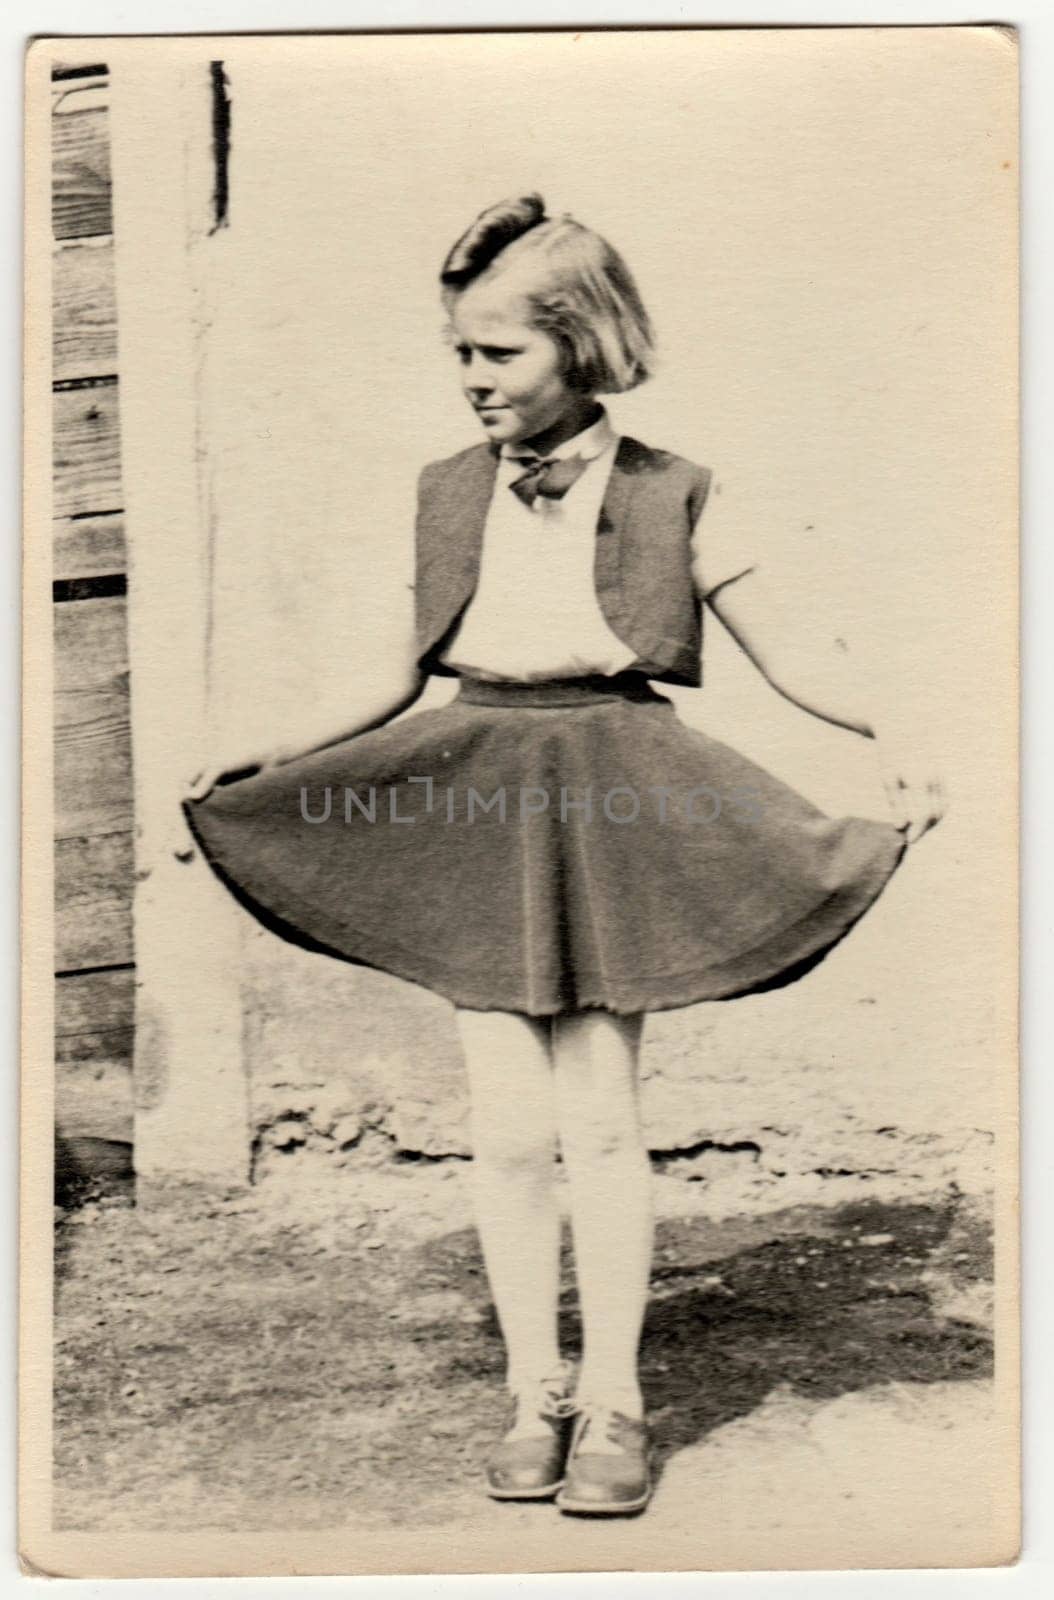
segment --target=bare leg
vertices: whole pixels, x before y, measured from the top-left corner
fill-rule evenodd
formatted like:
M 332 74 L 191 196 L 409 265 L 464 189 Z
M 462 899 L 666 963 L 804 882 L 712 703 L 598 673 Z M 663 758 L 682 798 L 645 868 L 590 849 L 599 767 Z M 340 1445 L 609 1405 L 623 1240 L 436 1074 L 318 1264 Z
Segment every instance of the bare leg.
M 552 1373 L 558 1362 L 557 1325 L 559 1254 L 559 1219 L 555 1191 L 555 1127 L 549 1021 L 514 1013 L 457 1009 L 456 1017 L 469 1077 L 473 1150 L 472 1186 L 485 1264 L 506 1347 L 509 1390 L 518 1395 L 534 1394 L 538 1381 Z M 519 1431 L 539 1428 L 534 1406 L 521 1407 Z
M 653 1234 L 651 1172 L 640 1126 L 637 1071 L 643 1016 L 621 1017 L 597 1009 L 555 1017 L 553 1028 L 553 1051 L 559 1132 L 569 1188 L 573 1235 L 584 1332 L 584 1360 L 577 1393 L 584 1404 L 601 1404 L 636 1418 L 643 1413 L 638 1373 L 638 1349 L 649 1280 Z

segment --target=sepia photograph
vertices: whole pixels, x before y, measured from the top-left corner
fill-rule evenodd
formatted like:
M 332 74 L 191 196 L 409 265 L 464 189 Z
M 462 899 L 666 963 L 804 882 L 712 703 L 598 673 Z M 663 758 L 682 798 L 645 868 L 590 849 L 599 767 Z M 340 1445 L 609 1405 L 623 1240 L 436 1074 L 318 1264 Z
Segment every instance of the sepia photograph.
M 76 1577 L 997 1567 L 1019 1551 L 1017 1257 L 1017 37 L 1011 27 L 962 26 L 42 38 L 27 48 L 23 1210 L 20 1552 L 37 1572 Z

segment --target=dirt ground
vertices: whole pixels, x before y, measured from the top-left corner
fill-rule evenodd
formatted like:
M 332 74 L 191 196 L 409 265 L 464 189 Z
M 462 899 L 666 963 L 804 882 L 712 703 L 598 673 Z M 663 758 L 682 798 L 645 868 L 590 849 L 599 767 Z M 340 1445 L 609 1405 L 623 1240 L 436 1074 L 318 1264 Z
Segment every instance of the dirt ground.
M 318 1177 L 307 1160 L 291 1160 L 247 1196 L 187 1199 L 146 1214 L 135 1209 L 128 1172 L 67 1185 L 58 1211 L 55 1527 L 70 1530 L 434 1529 L 443 1538 L 497 1528 L 538 1540 L 539 1566 L 613 1566 L 634 1524 L 563 1518 L 551 1506 L 494 1504 L 480 1493 L 479 1462 L 502 1419 L 500 1344 L 468 1208 L 465 1162 L 403 1161 Z M 659 1170 L 655 1182 L 659 1230 L 642 1365 L 661 1476 L 646 1519 L 650 1535 L 696 1539 L 699 1566 L 736 1565 L 731 1528 L 750 1566 L 793 1534 L 813 1536 L 834 1515 L 862 1561 L 898 1518 L 932 1539 L 937 1514 L 952 1545 L 988 1523 L 983 1480 L 962 1470 L 989 1436 L 991 1226 L 987 1201 L 949 1188 L 907 1197 L 834 1178 L 821 1202 L 765 1208 L 708 1204 L 708 1185 Z M 566 1343 L 573 1351 L 579 1334 L 568 1255 L 563 1298 Z

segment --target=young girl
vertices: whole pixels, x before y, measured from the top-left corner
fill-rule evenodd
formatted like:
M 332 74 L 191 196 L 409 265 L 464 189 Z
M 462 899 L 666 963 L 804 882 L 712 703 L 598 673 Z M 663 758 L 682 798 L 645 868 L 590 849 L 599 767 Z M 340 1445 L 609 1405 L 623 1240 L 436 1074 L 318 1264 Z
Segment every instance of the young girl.
M 421 983 L 454 1002 L 470 1082 L 474 1191 L 484 1258 L 507 1352 L 511 1423 L 486 1464 L 486 1490 L 496 1498 L 553 1498 L 564 1512 L 621 1514 L 643 1509 L 652 1490 L 637 1358 L 652 1247 L 649 1162 L 638 1113 L 637 1063 L 644 1013 L 785 985 L 820 960 L 878 896 L 906 849 L 941 815 L 939 785 L 890 769 L 896 823 L 831 818 L 733 750 L 684 725 L 654 682 L 699 686 L 703 600 L 775 689 L 814 715 L 871 738 L 881 731 L 855 702 L 843 655 L 807 650 L 746 554 L 707 543 L 707 469 L 618 433 L 596 395 L 627 391 L 649 375 L 650 323 L 626 264 L 602 238 L 530 196 L 487 209 L 449 252 L 440 280 L 463 390 L 486 440 L 426 468 L 420 477 L 416 551 L 416 633 L 402 684 L 345 729 L 304 729 L 301 749 L 212 764 L 196 778 L 183 809 L 210 864 L 261 920 L 296 942 Z M 567 1181 L 585 1346 L 577 1382 L 557 1346 L 559 1225 L 554 1160 L 558 1147 Z M 397 721 L 433 673 L 460 680 L 452 704 Z

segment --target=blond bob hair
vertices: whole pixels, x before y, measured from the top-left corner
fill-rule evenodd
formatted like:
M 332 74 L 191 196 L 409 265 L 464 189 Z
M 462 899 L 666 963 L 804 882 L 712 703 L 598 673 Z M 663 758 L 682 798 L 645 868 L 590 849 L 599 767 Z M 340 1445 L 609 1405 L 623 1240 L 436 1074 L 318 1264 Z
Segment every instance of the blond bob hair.
M 466 288 L 481 280 L 491 282 L 515 269 L 534 326 L 548 334 L 566 352 L 566 381 L 585 392 L 613 394 L 630 390 L 650 376 L 653 350 L 652 326 L 633 278 L 621 256 L 605 239 L 571 218 L 549 219 L 539 194 L 501 202 L 485 210 L 451 248 L 440 272 L 442 301 L 449 314 Z

